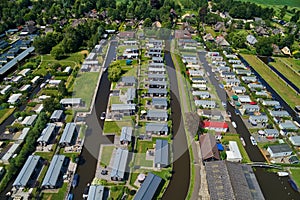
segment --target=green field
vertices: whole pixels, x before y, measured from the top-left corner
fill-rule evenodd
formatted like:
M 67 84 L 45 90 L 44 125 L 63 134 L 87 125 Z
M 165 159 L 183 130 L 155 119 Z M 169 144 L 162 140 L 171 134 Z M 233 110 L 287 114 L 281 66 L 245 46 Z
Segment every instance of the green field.
M 288 66 L 287 66 L 283 63 L 277 58 L 275 58 L 275 62 L 273 62 L 269 63 L 273 66 L 288 79 L 292 82 L 299 88 L 300 88 L 300 77 L 299 73 L 298 73 L 292 69 Z
M 95 72 L 86 72 L 84 73 L 79 73 L 75 80 L 73 88 L 73 92 L 72 96 L 78 98 L 83 98 L 81 99 L 85 102 L 85 106 L 88 110 L 90 107 L 90 106 L 94 93 L 97 83 L 99 75 L 99 73 Z
M 242 56 L 261 76 L 284 100 L 294 109 L 295 105 L 300 105 L 300 100 L 299 96 L 297 96 L 294 90 L 293 90 L 288 86 L 278 77 L 271 71 L 268 66 L 267 66 L 254 55 L 250 55 L 242 54 Z
M 280 60 L 291 67 L 292 68 L 297 71 L 300 72 L 300 60 L 299 60 L 292 58 L 276 58 Z
M 300 1 L 298 0 L 237 0 L 240 1 L 247 2 L 251 2 L 263 5 L 270 6 L 281 6 L 286 5 L 290 7 L 300 7 Z
M 137 153 L 135 155 L 135 160 L 134 162 L 135 166 L 153 167 L 153 161 L 149 160 L 146 160 L 146 153 L 148 149 L 153 149 L 154 142 L 152 141 L 142 141 L 138 140 L 137 143 Z

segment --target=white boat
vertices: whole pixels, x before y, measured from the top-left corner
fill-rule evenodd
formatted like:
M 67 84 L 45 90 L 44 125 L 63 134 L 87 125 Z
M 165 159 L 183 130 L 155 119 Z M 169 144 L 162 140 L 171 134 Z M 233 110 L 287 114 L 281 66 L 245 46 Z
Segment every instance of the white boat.
M 243 146 L 246 146 L 246 144 L 243 138 L 244 137 L 240 137 L 240 139 L 242 143 Z
M 237 126 L 235 122 L 233 121 L 232 120 L 232 124 L 234 128 L 237 128 Z
M 281 177 L 288 176 L 290 174 L 288 172 L 284 172 L 281 171 L 277 172 L 277 175 Z

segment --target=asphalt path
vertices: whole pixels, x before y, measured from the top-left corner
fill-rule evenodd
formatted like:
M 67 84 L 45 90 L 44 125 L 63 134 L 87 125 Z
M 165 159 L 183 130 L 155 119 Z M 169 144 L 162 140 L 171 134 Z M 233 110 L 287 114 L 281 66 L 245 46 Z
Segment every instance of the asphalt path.
M 81 153 L 81 158 L 76 173 L 79 174 L 79 179 L 78 186 L 70 191 L 70 192 L 74 194 L 74 199 L 78 200 L 82 199 L 82 195 L 87 184 L 92 182 L 93 178 L 94 178 L 97 166 L 97 162 L 100 146 L 102 144 L 111 144 L 113 141 L 113 137 L 109 137 L 102 135 L 104 121 L 100 120 L 100 114 L 106 110 L 110 91 L 110 83 L 108 79 L 108 75 L 107 71 L 102 74 L 99 86 L 98 88 L 94 106 L 90 115 L 88 115 L 86 119 L 86 123 L 88 127 L 85 138 L 84 145 L 83 149 Z M 105 60 L 104 68 L 108 68 L 108 67 L 111 62 L 116 56 L 117 42 L 112 42 L 108 51 L 107 56 Z

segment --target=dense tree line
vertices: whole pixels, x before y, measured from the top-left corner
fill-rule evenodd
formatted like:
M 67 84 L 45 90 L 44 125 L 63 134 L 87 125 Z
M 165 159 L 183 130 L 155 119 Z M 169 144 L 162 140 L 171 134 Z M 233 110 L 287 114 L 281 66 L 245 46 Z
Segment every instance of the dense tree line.
M 231 0 L 213 0 L 214 3 L 212 8 L 214 11 L 218 10 L 222 12 L 229 12 L 230 16 L 234 17 L 235 18 L 247 19 L 251 19 L 254 17 L 260 17 L 264 19 L 270 19 L 274 16 L 275 12 L 274 8 L 268 7 L 264 8 L 254 3 L 247 2 L 243 2 Z

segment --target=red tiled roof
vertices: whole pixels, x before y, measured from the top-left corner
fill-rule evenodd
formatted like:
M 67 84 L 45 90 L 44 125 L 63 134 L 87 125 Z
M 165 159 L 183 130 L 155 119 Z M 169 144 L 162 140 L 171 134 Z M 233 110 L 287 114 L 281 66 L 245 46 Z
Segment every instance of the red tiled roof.
M 210 127 L 219 128 L 228 128 L 228 124 L 225 122 L 211 121 L 205 121 L 203 127 L 206 128 Z

